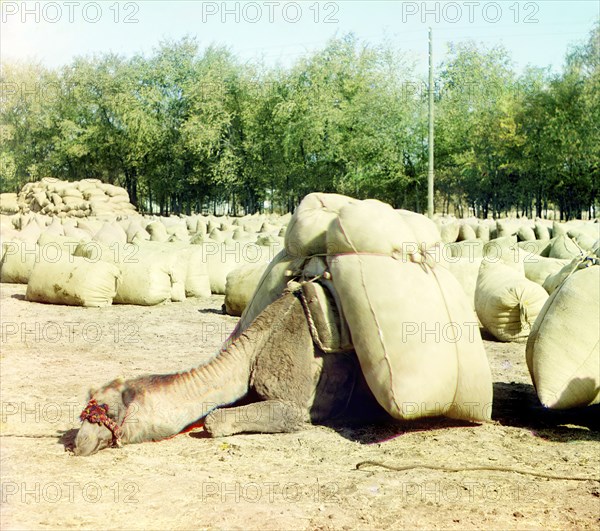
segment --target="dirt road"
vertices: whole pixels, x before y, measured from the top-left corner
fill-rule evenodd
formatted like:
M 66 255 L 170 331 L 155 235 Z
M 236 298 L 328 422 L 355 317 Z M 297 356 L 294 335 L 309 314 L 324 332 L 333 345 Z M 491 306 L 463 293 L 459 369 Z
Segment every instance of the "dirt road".
M 74 457 L 64 445 L 72 437 L 89 388 L 120 376 L 182 371 L 209 359 L 234 327 L 237 319 L 219 314 L 223 298 L 195 299 L 148 308 L 116 305 L 102 309 L 44 305 L 24 301 L 25 285 L 0 285 L 1 344 L 1 523 L 3 529 L 378 529 L 597 529 L 600 525 L 600 482 L 548 479 L 501 470 L 452 472 L 419 468 L 396 472 L 375 466 L 357 470 L 355 465 L 369 459 L 394 466 L 419 465 L 516 467 L 550 475 L 600 477 L 600 417 L 598 407 L 561 413 L 546 411 L 539 406 L 524 361 L 525 346 L 485 341 L 495 383 L 493 422 L 485 425 L 467 425 L 435 419 L 401 426 L 313 427 L 299 433 L 276 435 L 243 435 L 219 439 L 206 438 L 201 429 L 166 441 L 103 451 L 89 458 Z

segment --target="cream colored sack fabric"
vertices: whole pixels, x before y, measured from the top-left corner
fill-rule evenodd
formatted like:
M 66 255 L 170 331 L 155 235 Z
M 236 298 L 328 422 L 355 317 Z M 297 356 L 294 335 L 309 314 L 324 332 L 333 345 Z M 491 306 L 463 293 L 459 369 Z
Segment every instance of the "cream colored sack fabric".
M 47 262 L 43 261 L 35 265 L 28 283 L 26 294 L 26 299 L 30 301 L 80 306 L 102 307 L 111 305 L 117 290 L 118 283 L 121 277 L 119 270 L 115 265 L 100 261 L 93 263 L 81 257 L 69 256 L 53 262 Z
M 230 272 L 227 276 L 224 302 L 227 315 L 237 316 L 241 316 L 249 301 L 250 301 L 263 274 L 268 265 L 267 263 L 259 263 L 255 264 L 244 264 Z
M 337 221 L 332 222 L 327 233 L 327 246 L 338 250 L 341 254 L 328 259 L 333 282 L 342 304 L 363 373 L 378 402 L 394 417 L 404 419 L 443 415 L 459 419 L 481 420 L 490 418 L 492 397 L 491 374 L 478 329 L 478 323 L 464 292 L 452 274 L 437 265 L 423 248 L 439 243 L 423 230 L 415 229 L 389 206 L 375 201 L 365 201 L 341 208 Z
M 583 406 L 600 403 L 600 265 L 596 264 L 582 269 L 576 269 L 551 295 L 538 316 L 527 343 L 526 356 L 528 368 L 541 403 L 547 407 L 560 409 Z
M 554 258 L 548 258 L 540 256 L 530 256 L 524 262 L 526 278 L 542 286 L 548 277 L 560 271 L 564 266 L 570 264 L 569 260 L 558 259 Z
M 236 336 L 248 327 L 257 316 L 269 305 L 282 295 L 287 286 L 288 282 L 293 276 L 302 274 L 301 273 L 305 258 L 294 258 L 289 256 L 285 250 L 277 254 L 273 260 L 269 263 L 258 283 L 254 294 L 245 309 L 235 329 L 234 336 Z
M 304 257 L 316 254 L 326 253 L 326 232 L 330 222 L 337 217 L 337 213 L 345 205 L 358 202 L 359 201 L 342 195 L 334 194 L 311 193 L 305 197 L 295 211 L 289 223 L 285 236 L 285 248 L 290 257 Z
M 529 280 L 517 271 L 502 263 L 491 263 L 484 260 L 480 268 L 475 295 L 475 307 L 478 317 L 485 328 L 500 341 L 525 341 L 536 318 L 548 297 L 547 292 L 539 285 Z
M 24 242 L 19 240 L 3 241 L 1 250 L 2 258 L 0 265 L 0 282 L 7 283 L 12 283 L 27 284 L 35 264 L 41 262 L 41 254 L 39 246 L 35 243 Z

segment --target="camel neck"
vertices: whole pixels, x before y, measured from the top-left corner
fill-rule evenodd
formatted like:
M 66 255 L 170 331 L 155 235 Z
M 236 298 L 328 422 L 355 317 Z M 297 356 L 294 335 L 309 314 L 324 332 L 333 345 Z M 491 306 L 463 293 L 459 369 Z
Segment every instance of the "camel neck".
M 206 364 L 182 373 L 144 377 L 135 381 L 137 397 L 129 419 L 123 424 L 123 440 L 130 443 L 148 440 L 159 440 L 178 434 L 187 426 L 203 418 L 213 409 L 233 403 L 247 394 L 253 360 L 252 349 L 247 349 L 243 339 L 238 339 Z

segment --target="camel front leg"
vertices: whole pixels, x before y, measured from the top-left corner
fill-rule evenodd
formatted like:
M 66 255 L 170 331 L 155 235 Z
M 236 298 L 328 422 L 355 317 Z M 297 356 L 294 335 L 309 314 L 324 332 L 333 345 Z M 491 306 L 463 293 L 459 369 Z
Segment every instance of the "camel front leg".
M 220 408 L 213 411 L 205 418 L 204 429 L 213 437 L 221 437 L 241 433 L 281 433 L 297 431 L 302 427 L 306 419 L 306 410 L 291 402 L 276 400 L 268 400 L 231 408 Z

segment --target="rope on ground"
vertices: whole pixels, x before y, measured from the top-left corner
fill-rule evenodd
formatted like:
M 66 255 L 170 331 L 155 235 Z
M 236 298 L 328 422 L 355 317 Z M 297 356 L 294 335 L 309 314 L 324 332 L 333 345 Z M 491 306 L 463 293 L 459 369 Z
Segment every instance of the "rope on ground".
M 483 466 L 461 467 L 453 467 L 442 465 L 412 464 L 410 465 L 396 466 L 376 461 L 362 461 L 357 464 L 355 468 L 361 470 L 368 466 L 384 468 L 393 471 L 405 471 L 419 468 L 449 472 L 487 471 L 495 471 L 500 472 L 515 473 L 548 479 L 557 480 L 584 481 L 591 481 L 600 482 L 600 478 L 577 476 L 548 474 L 509 466 Z

